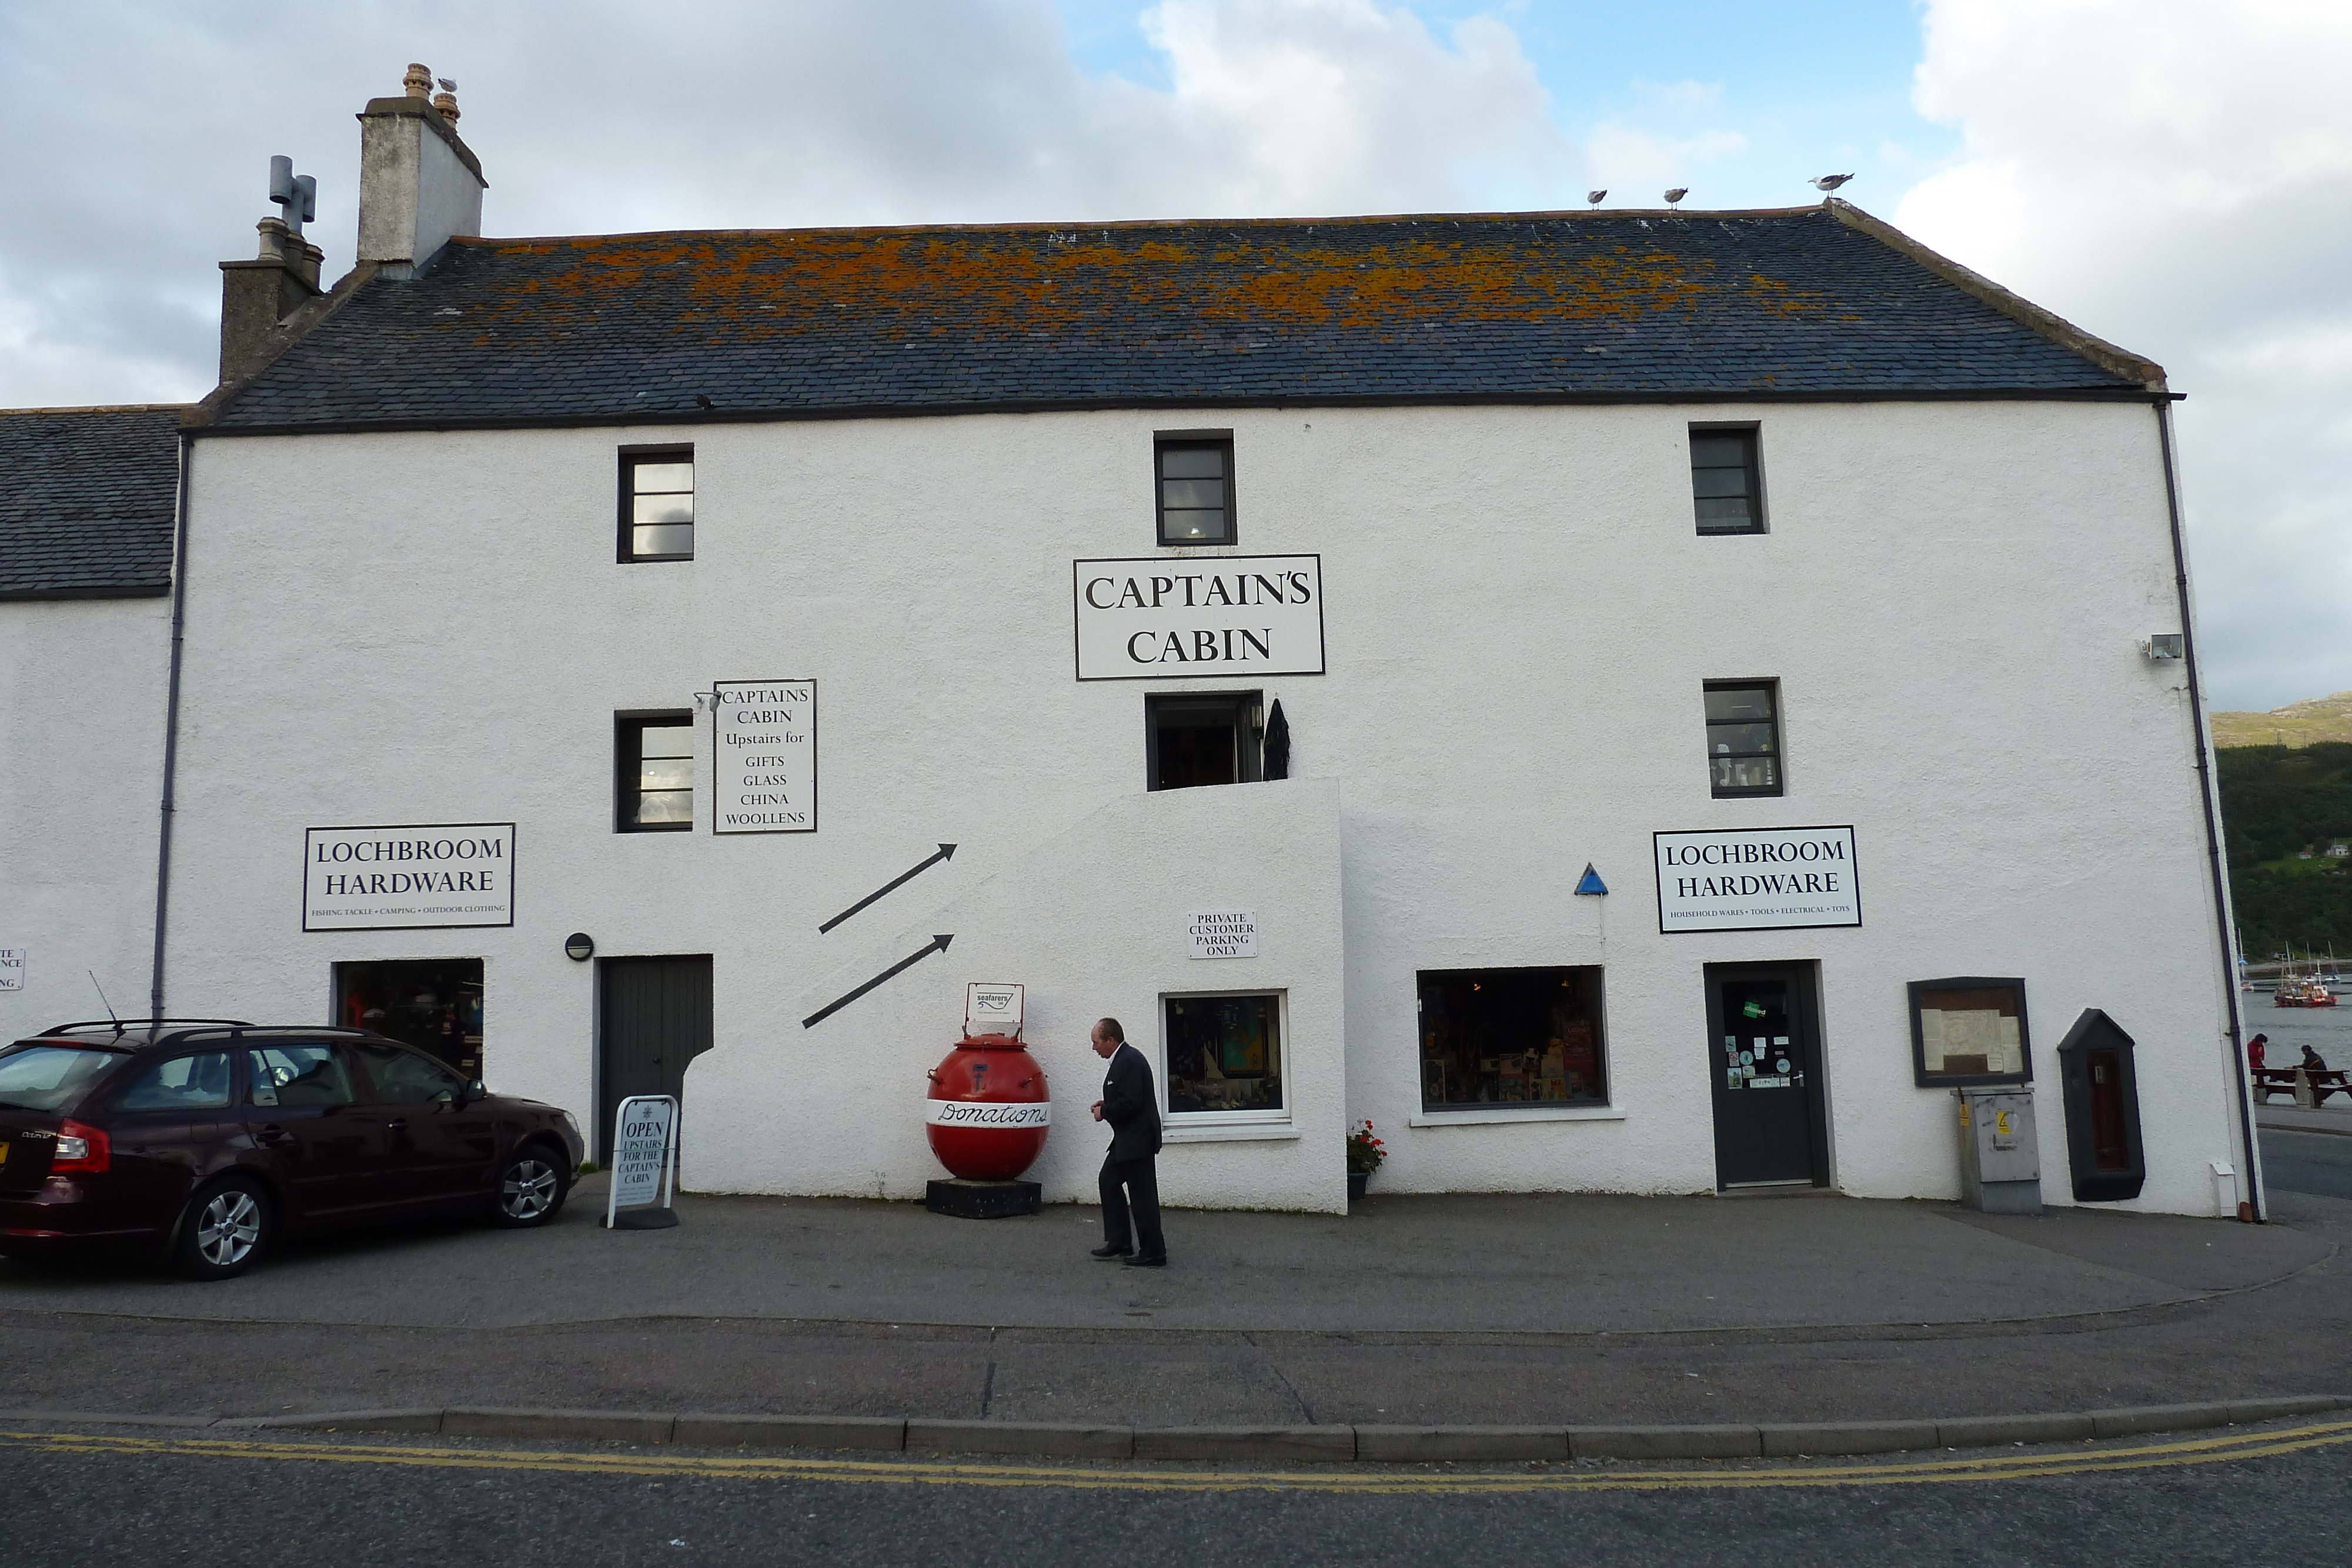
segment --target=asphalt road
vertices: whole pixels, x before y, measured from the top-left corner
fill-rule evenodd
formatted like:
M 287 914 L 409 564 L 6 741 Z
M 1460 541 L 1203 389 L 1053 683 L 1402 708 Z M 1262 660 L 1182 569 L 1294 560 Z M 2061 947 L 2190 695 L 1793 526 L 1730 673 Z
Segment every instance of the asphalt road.
M 1982 1456 L 1662 1468 L 1607 1465 L 1254 1471 L 1189 1467 L 1034 1467 L 702 1456 L 673 1450 L 415 1442 L 374 1446 L 372 1458 L 340 1441 L 272 1438 L 222 1445 L 149 1434 L 0 1437 L 0 1559 L 15 1568 L 106 1565 L 495 1563 L 505 1568 L 660 1563 L 987 1564 L 1463 1563 L 1753 1564 L 1791 1563 L 1944 1564 L 2340 1564 L 2352 1559 L 2352 1424 L 2331 1422 Z
M 2292 1132 L 2266 1126 L 2260 1131 L 2263 1171 L 2274 1189 L 2352 1199 L 2352 1136 L 2332 1134 Z

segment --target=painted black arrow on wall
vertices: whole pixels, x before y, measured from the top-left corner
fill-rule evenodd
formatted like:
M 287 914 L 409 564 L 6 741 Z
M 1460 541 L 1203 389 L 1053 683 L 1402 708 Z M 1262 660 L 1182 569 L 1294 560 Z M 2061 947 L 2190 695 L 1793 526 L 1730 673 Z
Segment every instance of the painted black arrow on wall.
M 944 952 L 953 938 L 952 934 L 934 935 L 930 943 L 803 1019 L 804 1030 L 813 1027 L 935 952 Z
M 820 935 L 824 934 L 934 865 L 950 860 L 957 846 L 951 843 L 940 843 L 937 852 L 898 877 L 820 925 Z

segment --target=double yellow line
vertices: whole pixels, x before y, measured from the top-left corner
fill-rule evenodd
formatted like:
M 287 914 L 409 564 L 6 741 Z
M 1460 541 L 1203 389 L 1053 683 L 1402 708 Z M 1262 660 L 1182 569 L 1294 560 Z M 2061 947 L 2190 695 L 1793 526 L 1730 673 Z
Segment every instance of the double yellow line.
M 2352 1443 L 2352 1421 L 2159 1444 L 1948 1459 L 1913 1459 L 1882 1463 L 1756 1466 L 1732 1460 L 1704 1469 L 1548 1469 L 1430 1473 L 1398 1469 L 1291 1471 L 1007 1465 L 779 1457 L 696 1456 L 633 1450 L 603 1453 L 194 1437 L 138 1437 L 65 1432 L 0 1431 L 0 1446 L 58 1455 L 202 1458 L 457 1469 L 738 1479 L 1159 1491 L 1269 1491 L 1423 1495 L 1824 1487 L 1995 1481 L 2192 1466 L 2275 1457 Z

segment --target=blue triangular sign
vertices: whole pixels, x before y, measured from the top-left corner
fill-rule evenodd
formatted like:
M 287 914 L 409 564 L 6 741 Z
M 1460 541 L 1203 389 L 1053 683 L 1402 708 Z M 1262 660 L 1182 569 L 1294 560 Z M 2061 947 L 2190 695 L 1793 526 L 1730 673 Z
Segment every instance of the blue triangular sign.
M 1591 863 L 1588 863 L 1573 892 L 1578 895 L 1606 895 L 1609 890 Z

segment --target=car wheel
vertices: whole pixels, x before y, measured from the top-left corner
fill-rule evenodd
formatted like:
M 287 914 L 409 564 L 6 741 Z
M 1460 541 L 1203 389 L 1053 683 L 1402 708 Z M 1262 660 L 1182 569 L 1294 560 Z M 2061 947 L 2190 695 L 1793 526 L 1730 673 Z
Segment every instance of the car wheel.
M 188 1204 L 173 1245 L 174 1260 L 181 1272 L 200 1280 L 221 1280 L 241 1274 L 263 1255 L 276 1239 L 276 1216 L 267 1191 L 248 1178 L 234 1177 L 199 1192 Z
M 536 1144 L 518 1150 L 501 1166 L 493 1197 L 494 1223 L 509 1228 L 530 1228 L 549 1223 L 561 1208 L 569 1190 L 568 1175 L 560 1158 Z

